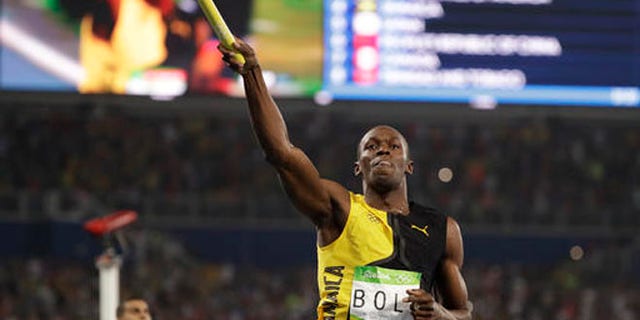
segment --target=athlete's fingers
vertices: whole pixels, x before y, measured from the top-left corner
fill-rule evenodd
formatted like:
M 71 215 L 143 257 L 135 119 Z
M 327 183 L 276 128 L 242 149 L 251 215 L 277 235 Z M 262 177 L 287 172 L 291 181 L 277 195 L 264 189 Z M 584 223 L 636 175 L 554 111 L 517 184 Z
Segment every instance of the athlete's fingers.
M 411 289 L 407 291 L 408 296 L 403 299 L 403 302 L 411 303 L 411 309 L 414 319 L 419 320 L 427 320 L 436 319 L 437 313 L 437 303 L 434 298 L 431 294 L 422 289 Z
M 241 39 L 236 37 L 236 41 L 232 45 L 232 49 L 222 44 L 218 44 L 218 49 L 223 55 L 222 60 L 233 70 L 241 74 L 244 74 L 258 65 L 257 59 L 253 48 Z M 240 56 L 236 54 L 240 52 Z
M 412 315 L 415 320 L 427 320 L 436 319 L 436 315 L 435 311 L 431 310 L 415 309 L 416 310 L 412 310 Z
M 254 56 L 255 54 L 253 48 L 240 38 L 236 37 L 236 41 L 232 45 L 234 50 L 240 53 L 244 56 Z
M 427 303 L 435 301 L 432 295 L 424 290 L 422 289 L 410 289 L 405 292 L 409 295 L 403 299 L 403 302 L 411 302 L 421 304 L 427 304 Z

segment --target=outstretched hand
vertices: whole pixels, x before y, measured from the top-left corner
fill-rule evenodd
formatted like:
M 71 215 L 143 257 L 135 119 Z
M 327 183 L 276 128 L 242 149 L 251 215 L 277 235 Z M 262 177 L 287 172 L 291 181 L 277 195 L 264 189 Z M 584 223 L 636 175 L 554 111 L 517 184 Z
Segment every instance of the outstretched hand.
M 411 308 L 412 314 L 415 320 L 434 320 L 441 319 L 445 314 L 443 308 L 439 303 L 435 301 L 434 297 L 429 293 L 422 289 L 412 289 L 407 291 L 408 297 L 404 298 L 402 302 L 407 302 L 411 303 Z
M 223 55 L 223 59 L 231 69 L 237 72 L 242 75 L 246 74 L 249 71 L 259 65 L 253 48 L 241 39 L 236 37 L 232 49 L 230 49 L 221 44 L 218 45 L 218 49 Z M 244 57 L 245 61 L 246 62 L 242 63 L 235 57 L 238 52 Z

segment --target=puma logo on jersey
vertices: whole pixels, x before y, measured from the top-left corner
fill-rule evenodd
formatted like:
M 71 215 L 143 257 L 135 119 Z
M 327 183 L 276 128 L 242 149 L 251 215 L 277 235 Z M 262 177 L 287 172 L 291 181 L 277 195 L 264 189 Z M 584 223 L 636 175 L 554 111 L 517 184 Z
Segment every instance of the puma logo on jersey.
M 430 226 L 426 225 L 422 228 L 419 227 L 414 225 L 411 225 L 411 229 L 414 229 L 425 234 L 425 236 L 429 237 L 430 236 L 427 230 L 427 228 Z

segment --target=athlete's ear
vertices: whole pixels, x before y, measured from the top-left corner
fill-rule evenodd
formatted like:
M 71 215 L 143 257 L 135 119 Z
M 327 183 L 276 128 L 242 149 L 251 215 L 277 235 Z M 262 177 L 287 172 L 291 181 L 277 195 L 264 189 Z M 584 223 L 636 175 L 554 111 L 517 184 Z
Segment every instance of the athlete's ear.
M 361 168 L 360 165 L 358 161 L 357 161 L 355 162 L 354 163 L 354 176 L 356 176 L 356 177 L 360 175 L 362 171 L 361 172 Z
M 412 160 L 408 160 L 407 165 L 406 163 L 405 174 L 412 175 L 414 170 L 413 162 Z

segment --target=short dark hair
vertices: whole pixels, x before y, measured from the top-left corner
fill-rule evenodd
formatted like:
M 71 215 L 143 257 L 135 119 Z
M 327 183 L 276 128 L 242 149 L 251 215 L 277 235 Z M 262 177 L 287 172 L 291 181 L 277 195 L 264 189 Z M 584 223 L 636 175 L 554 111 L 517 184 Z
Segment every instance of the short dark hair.
M 124 303 L 126 302 L 122 302 L 117 306 L 116 313 L 117 318 L 121 318 L 124 313 Z
M 411 157 L 409 145 L 407 140 L 403 133 L 394 127 L 389 125 L 377 125 L 370 128 L 362 135 L 361 139 L 358 143 L 357 145 L 356 160 L 359 160 L 361 155 L 362 150 L 361 149 L 363 145 L 364 140 L 363 140 L 366 135 L 373 130 L 380 127 L 385 127 L 390 129 L 398 133 L 400 137 L 403 144 L 405 155 L 407 159 L 411 159 Z

